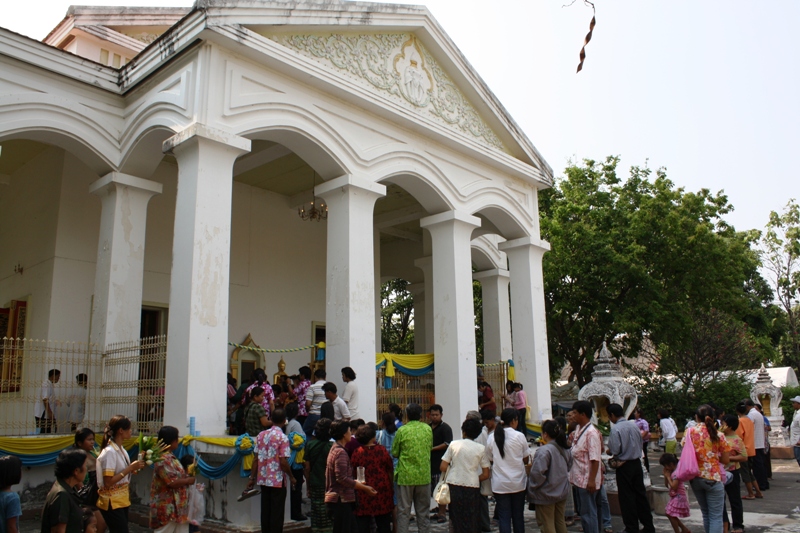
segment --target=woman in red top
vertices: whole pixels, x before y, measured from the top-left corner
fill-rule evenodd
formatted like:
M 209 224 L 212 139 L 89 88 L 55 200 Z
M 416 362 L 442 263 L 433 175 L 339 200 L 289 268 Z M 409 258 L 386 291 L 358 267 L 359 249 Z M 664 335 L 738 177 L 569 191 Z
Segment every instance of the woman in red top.
M 365 483 L 377 491 L 377 495 L 359 495 L 355 513 L 358 526 L 358 533 L 369 533 L 371 521 L 374 516 L 377 527 L 377 533 L 389 533 L 394 506 L 393 499 L 393 462 L 388 452 L 383 446 L 376 444 L 376 431 L 368 425 L 361 425 L 356 432 L 355 438 L 362 446 L 355 451 L 351 459 L 353 470 L 357 473 L 357 467 L 364 467 Z

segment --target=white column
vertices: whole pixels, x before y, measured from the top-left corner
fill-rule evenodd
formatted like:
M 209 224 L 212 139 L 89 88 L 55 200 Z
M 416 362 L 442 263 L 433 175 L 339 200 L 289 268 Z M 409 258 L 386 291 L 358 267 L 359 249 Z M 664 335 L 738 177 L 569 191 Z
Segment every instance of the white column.
M 509 272 L 503 268 L 473 273 L 473 279 L 480 281 L 483 307 L 484 362 L 488 364 L 511 359 L 512 353 L 511 320 L 509 298 Z
M 382 322 L 381 278 L 380 232 L 376 227 L 373 230 L 374 263 L 375 315 L 375 352 L 379 354 L 382 350 L 381 328 Z
M 147 207 L 151 197 L 162 192 L 162 184 L 117 172 L 112 172 L 91 184 L 88 191 L 100 197 L 102 202 L 100 230 L 92 310 L 91 341 L 104 351 L 114 343 L 138 340 L 140 336 Z M 132 381 L 138 378 L 139 364 L 117 366 L 103 377 L 99 371 L 89 376 L 90 382 Z M 96 405 L 90 405 L 86 416 L 106 419 L 115 414 L 123 414 L 136 421 L 136 403 L 127 402 L 120 404 L 112 404 L 100 414 Z M 114 392 L 115 396 L 136 398 L 138 389 L 134 388 L 117 388 Z
M 426 308 L 425 288 L 424 283 L 408 284 L 408 290 L 412 293 L 413 299 L 414 327 L 414 352 L 417 354 L 431 353 L 426 351 L 425 341 L 426 337 Z
M 101 349 L 112 343 L 140 339 L 141 309 L 143 282 L 143 267 L 148 203 L 151 197 L 162 192 L 162 184 L 117 172 L 112 172 L 91 184 L 88 191 L 100 197 L 102 202 L 101 218 L 92 315 L 91 337 L 93 342 L 98 344 Z
M 531 411 L 531 416 L 538 421 L 552 418 L 548 350 L 542 265 L 542 256 L 550 248 L 549 243 L 529 237 L 499 243 L 499 249 L 507 253 L 510 268 L 511 304 L 511 311 L 513 326 L 513 348 L 516 380 L 524 385 Z
M 443 416 L 454 427 L 460 424 L 468 411 L 477 408 L 476 384 L 476 362 L 471 257 L 470 243 L 473 229 L 480 227 L 480 219 L 458 211 L 451 211 L 423 218 L 419 224 L 428 230 L 432 238 L 433 310 L 436 400 L 443 408 Z
M 423 301 L 424 305 L 423 319 L 424 323 L 423 329 L 424 339 L 422 350 L 416 353 L 434 353 L 434 302 L 433 263 L 432 256 L 425 256 L 415 260 L 413 264 L 423 272 L 423 283 L 425 296 Z
M 341 391 L 340 369 L 348 365 L 356 371 L 359 391 L 359 416 L 366 420 L 376 420 L 375 355 L 375 296 L 373 210 L 375 201 L 386 194 L 386 187 L 357 176 L 346 175 L 316 186 L 316 195 L 325 199 L 328 209 L 326 300 L 326 366 L 329 380 L 336 382 Z
M 163 150 L 174 154 L 178 162 L 178 183 L 173 244 L 165 397 L 164 424 L 175 426 L 184 434 L 190 417 L 195 417 L 197 430 L 206 435 L 223 435 L 226 425 L 226 405 L 221 391 L 225 389 L 228 331 L 232 181 L 232 170 L 235 159 L 250 150 L 250 140 L 200 124 L 194 124 L 164 142 Z

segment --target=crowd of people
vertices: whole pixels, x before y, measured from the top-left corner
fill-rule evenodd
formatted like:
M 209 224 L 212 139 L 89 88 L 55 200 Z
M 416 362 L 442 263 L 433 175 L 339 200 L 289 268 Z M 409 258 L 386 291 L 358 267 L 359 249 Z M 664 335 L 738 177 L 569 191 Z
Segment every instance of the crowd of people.
M 716 533 L 741 533 L 744 529 L 743 500 L 762 499 L 772 477 L 769 444 L 770 423 L 759 405 L 749 398 L 736 403 L 731 413 L 718 406 L 703 405 L 696 411 L 694 419 L 687 423 L 681 444 L 684 449 L 688 446 L 696 452 L 699 474 L 691 479 L 689 483 L 703 517 L 704 531 Z M 677 426 L 666 409 L 658 409 L 659 425 L 666 453 L 660 459 L 666 486 L 670 489 L 670 501 L 665 511 L 676 533 L 685 533 L 689 531 L 680 519 L 689 516 L 689 505 L 679 467 L 683 455 L 677 451 Z M 790 427 L 790 441 L 800 465 L 800 396 L 791 400 L 796 413 Z M 742 487 L 746 493 L 742 496 Z
M 510 382 L 499 399 L 488 383 L 479 378 L 478 411 L 470 411 L 460 425 L 460 438 L 455 437 L 441 405 L 390 405 L 377 422 L 359 419 L 356 374 L 348 366 L 341 370 L 346 385 L 341 397 L 322 369 L 313 373 L 303 366 L 291 386 L 271 387 L 263 370 L 256 370 L 251 381 L 238 388 L 229 382 L 230 426 L 254 438 L 254 462 L 244 496 L 261 494 L 261 531 L 282 532 L 286 497 L 290 497 L 290 520 L 310 520 L 313 533 L 407 533 L 413 519 L 420 533 L 429 533 L 432 521 L 449 524 L 453 533 L 489 533 L 494 521 L 501 533 L 524 533 L 524 506 L 534 510 L 537 524 L 543 533 L 564 533 L 577 518 L 584 533 L 611 533 L 611 512 L 605 488 L 606 464 L 614 468 L 625 531 L 651 533 L 655 531 L 644 483 L 651 428 L 640 408 L 628 420 L 621 406 L 613 403 L 605 409 L 612 426 L 606 443 L 595 423 L 592 403 L 577 400 L 565 417 L 543 421 L 538 447 L 530 444 L 525 425 L 526 400 L 521 384 Z M 763 498 L 771 477 L 768 457 L 767 420 L 756 403 L 747 398 L 736 405 L 733 414 L 711 405 L 701 405 L 678 443 L 679 428 L 666 410 L 658 410 L 659 443 L 665 450 L 659 461 L 670 497 L 666 512 L 675 533 L 689 532 L 681 520 L 689 515 L 690 506 L 684 482 L 688 482 L 701 511 L 705 533 L 741 533 L 744 527 L 742 499 Z M 99 447 L 90 428 L 75 432 L 74 446 L 62 452 L 56 460 L 55 481 L 42 510 L 42 533 L 128 533 L 131 476 L 147 466 L 144 459 L 132 460 L 122 444 L 132 436 L 132 420 L 118 414 L 107 423 Z M 150 527 L 159 533 L 198 532 L 203 509 L 192 515 L 202 497 L 188 457 L 180 461 L 173 455 L 181 439 L 176 427 L 163 426 L 157 436 L 165 451 L 155 464 L 150 497 Z M 22 462 L 15 456 L 0 458 L 0 533 L 18 533 L 19 497 L 9 489 L 21 480 Z M 797 414 L 791 425 L 791 438 L 800 464 L 800 399 L 792 399 Z M 696 459 L 697 469 L 688 479 L 681 464 L 689 453 Z M 444 483 L 450 496 L 431 508 L 431 498 Z M 303 485 L 311 506 L 310 518 L 302 514 Z M 490 516 L 490 500 L 495 502 L 494 516 Z

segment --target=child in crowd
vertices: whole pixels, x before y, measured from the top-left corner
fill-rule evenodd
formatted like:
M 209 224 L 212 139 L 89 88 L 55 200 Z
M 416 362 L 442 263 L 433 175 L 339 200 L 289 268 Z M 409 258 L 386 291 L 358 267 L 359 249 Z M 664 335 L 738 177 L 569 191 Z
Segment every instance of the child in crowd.
M 18 533 L 19 529 L 19 517 L 22 515 L 19 495 L 15 492 L 11 492 L 11 486 L 20 483 L 22 472 L 22 462 L 18 457 L 10 455 L 0 458 L 0 533 Z
M 205 514 L 205 502 L 202 492 L 205 484 L 199 483 L 186 486 L 189 499 L 188 511 L 189 525 L 189 533 L 198 533 Z M 180 459 L 181 464 L 188 475 L 197 475 L 194 471 L 196 467 L 195 458 L 187 454 Z
M 663 475 L 665 480 L 665 484 L 669 489 L 670 500 L 666 507 L 665 512 L 675 533 L 691 533 L 689 529 L 679 519 L 690 515 L 689 506 L 684 483 L 672 476 L 677 467 L 678 459 L 674 454 L 664 453 L 661 457 L 659 461 L 663 468 Z
M 97 519 L 93 510 L 89 507 L 82 507 L 83 513 L 83 533 L 97 533 Z
M 278 384 L 273 384 L 271 387 L 273 392 L 274 398 L 274 403 L 275 409 L 284 409 L 288 401 L 289 397 L 287 390 L 282 385 Z

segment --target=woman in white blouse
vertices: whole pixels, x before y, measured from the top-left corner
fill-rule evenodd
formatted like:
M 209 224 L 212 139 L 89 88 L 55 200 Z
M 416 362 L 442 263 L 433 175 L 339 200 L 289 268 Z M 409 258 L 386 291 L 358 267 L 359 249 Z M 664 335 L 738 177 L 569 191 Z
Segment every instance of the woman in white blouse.
M 501 423 L 488 439 L 485 452 L 487 459 L 493 463 L 491 479 L 498 517 L 500 533 L 510 533 L 513 525 L 514 533 L 524 533 L 524 513 L 527 479 L 530 468 L 530 453 L 526 437 L 517 430 L 519 419 L 517 410 L 513 408 L 505 408 L 501 414 Z
M 129 486 L 131 474 L 139 471 L 145 467 L 144 461 L 139 460 L 131 462 L 128 453 L 123 446 L 124 441 L 132 436 L 132 425 L 130 420 L 122 415 L 115 415 L 109 422 L 104 431 L 102 445 L 102 450 L 96 462 L 98 487 L 98 499 L 96 505 L 100 511 L 106 523 L 110 533 L 128 533 L 128 510 L 130 506 Z
M 441 472 L 446 473 L 446 481 L 450 489 L 451 501 L 449 505 L 450 521 L 454 533 L 479 533 L 480 527 L 479 513 L 480 509 L 480 482 L 489 477 L 489 461 L 484 452 L 486 447 L 473 441 L 481 434 L 482 428 L 480 421 L 473 419 L 468 419 L 461 425 L 462 435 L 462 440 L 453 441 L 448 447 L 442 459 L 440 466 Z

